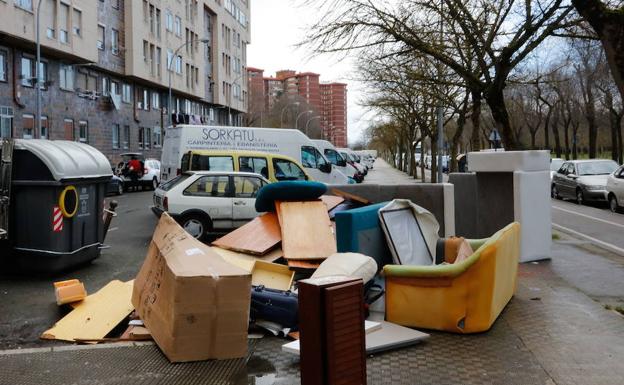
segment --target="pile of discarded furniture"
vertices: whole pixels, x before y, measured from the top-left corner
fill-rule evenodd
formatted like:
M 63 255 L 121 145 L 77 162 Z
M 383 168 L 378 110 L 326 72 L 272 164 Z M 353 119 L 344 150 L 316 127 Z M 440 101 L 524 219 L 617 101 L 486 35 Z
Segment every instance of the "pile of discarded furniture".
M 359 186 L 331 190 L 319 183 L 295 181 L 269 184 L 260 190 L 256 199 L 256 210 L 264 214 L 207 245 L 192 238 L 168 214 L 163 214 L 152 238 L 144 264 L 133 282 L 113 281 L 90 297 L 74 282 L 59 283 L 56 289 L 59 303 L 73 302 L 74 309 L 42 337 L 90 343 L 110 340 L 108 333 L 124 319 L 133 318 L 124 334 L 115 340 L 152 338 L 172 362 L 243 357 L 247 351 L 249 333 L 263 332 L 293 340 L 283 344 L 284 354 L 300 354 L 302 383 L 334 383 L 331 378 L 366 378 L 365 359 L 367 354 L 403 347 L 422 341 L 429 335 L 413 328 L 461 333 L 487 331 L 514 294 L 518 262 L 520 227 L 518 223 L 510 223 L 487 239 L 472 240 L 452 236 L 452 221 L 438 210 L 437 217 L 424 207 L 429 203 L 397 198 L 375 203 L 357 193 Z

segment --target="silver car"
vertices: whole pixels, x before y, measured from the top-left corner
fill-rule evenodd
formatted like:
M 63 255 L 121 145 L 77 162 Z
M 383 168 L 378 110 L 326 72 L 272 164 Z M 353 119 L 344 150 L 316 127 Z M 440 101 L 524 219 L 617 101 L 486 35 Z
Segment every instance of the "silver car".
M 589 201 L 606 201 L 606 186 L 608 176 L 618 168 L 618 164 L 612 160 L 606 160 L 594 159 L 592 160 L 577 160 L 564 162 L 557 172 L 553 177 L 551 185 L 551 197 L 558 199 L 567 198 L 575 200 L 579 204 Z
M 624 205 L 624 166 L 620 166 L 616 171 L 609 175 L 607 179 L 606 190 L 606 196 L 609 203 L 609 207 L 612 212 L 618 212 Z

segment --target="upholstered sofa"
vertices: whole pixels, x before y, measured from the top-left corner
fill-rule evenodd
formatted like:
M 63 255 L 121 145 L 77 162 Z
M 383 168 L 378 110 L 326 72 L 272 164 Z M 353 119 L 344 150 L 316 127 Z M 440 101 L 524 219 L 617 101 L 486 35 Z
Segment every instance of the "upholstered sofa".
M 474 333 L 488 330 L 492 325 L 515 292 L 520 245 L 520 225 L 514 221 L 489 238 L 480 240 L 470 240 L 474 253 L 464 261 L 454 264 L 452 258 L 447 260 L 448 264 L 424 266 L 386 265 L 383 270 L 386 283 L 386 320 L 400 325 L 460 333 Z

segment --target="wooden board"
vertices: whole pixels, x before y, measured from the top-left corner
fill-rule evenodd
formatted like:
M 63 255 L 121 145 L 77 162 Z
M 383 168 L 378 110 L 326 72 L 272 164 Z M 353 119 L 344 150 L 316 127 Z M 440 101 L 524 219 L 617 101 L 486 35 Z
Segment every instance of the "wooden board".
M 286 259 L 308 260 L 309 259 L 325 259 L 329 256 L 337 252 L 336 242 L 326 206 L 321 200 L 316 201 L 296 202 L 275 202 L 277 212 L 281 230 L 282 240 L 282 249 Z
M 82 340 L 98 340 L 103 338 L 135 309 L 131 303 L 131 298 L 133 287 L 133 281 L 125 282 L 114 280 L 95 293 L 86 297 L 83 301 L 79 302 L 70 313 L 56 323 L 53 328 L 46 331 L 41 335 L 41 339 L 52 339 L 69 341 Z
M 298 271 L 313 270 L 317 269 L 323 261 L 324 260 L 288 260 L 287 263 L 288 263 L 288 267 L 292 270 Z
M 327 207 L 327 211 L 330 211 L 345 201 L 345 199 L 339 196 L 324 195 L 320 197 L 320 198 Z
M 271 212 L 260 216 L 255 219 L 211 243 L 213 246 L 245 253 L 248 254 L 263 255 L 276 246 L 281 240 L 280 226 L 276 214 Z
M 329 190 L 331 194 L 344 198 L 345 200 L 349 200 L 361 203 L 361 204 L 366 205 L 371 204 L 372 202 L 362 197 L 352 194 L 346 192 L 338 189 L 333 188 Z
M 221 256 L 226 261 L 231 264 L 242 268 L 251 273 L 256 260 L 267 262 L 274 262 L 283 256 L 282 248 L 277 248 L 262 256 L 260 256 L 242 253 L 213 246 L 211 249 Z

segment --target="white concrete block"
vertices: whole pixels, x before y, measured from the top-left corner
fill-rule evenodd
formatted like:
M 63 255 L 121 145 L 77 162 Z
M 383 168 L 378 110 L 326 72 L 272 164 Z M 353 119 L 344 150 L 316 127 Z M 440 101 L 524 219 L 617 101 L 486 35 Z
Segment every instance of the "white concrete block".
M 552 240 L 550 186 L 550 171 L 537 171 L 533 172 L 521 171 L 515 171 L 514 176 L 514 217 L 521 225 L 521 239 L 520 262 L 526 262 L 550 258 Z
M 480 172 L 503 172 L 526 171 L 540 171 L 549 170 L 550 164 L 550 153 L 546 150 L 534 150 L 532 151 L 512 151 L 490 152 L 472 152 L 468 153 L 468 165 L 469 171 Z

